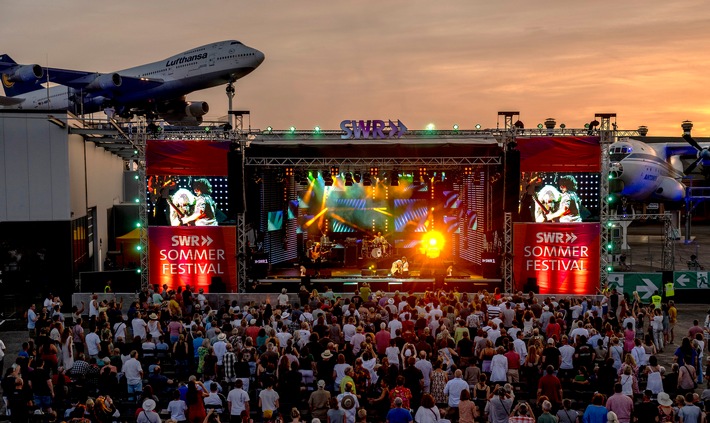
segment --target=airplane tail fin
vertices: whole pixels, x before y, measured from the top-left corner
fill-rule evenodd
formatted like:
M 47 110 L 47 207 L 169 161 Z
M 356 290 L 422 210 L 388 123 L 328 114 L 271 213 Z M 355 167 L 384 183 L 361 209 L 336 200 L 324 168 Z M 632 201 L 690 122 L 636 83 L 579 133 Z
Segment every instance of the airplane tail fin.
M 14 97 L 33 91 L 39 90 L 44 88 L 41 80 L 37 80 L 30 82 L 9 81 L 6 71 L 12 69 L 18 65 L 11 57 L 3 53 L 0 57 L 0 70 L 2 81 L 2 86 L 7 97 Z

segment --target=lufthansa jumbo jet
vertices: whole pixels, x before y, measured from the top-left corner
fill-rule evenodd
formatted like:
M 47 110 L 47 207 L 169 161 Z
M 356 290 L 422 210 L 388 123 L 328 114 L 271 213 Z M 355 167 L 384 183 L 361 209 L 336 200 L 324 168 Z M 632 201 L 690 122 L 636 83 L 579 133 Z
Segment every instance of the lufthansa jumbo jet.
M 36 64 L 19 65 L 7 55 L 0 55 L 0 70 L 5 96 L 0 96 L 0 107 L 17 109 L 41 109 L 50 110 L 65 109 L 77 114 L 87 114 L 111 108 L 120 116 L 130 117 L 136 114 L 152 117 L 159 116 L 173 124 L 199 124 L 210 107 L 205 101 L 187 101 L 186 96 L 192 92 L 234 82 L 250 73 L 262 63 L 265 57 L 263 53 L 234 40 L 229 40 L 204 45 L 159 61 L 111 73 L 101 73 L 42 67 Z

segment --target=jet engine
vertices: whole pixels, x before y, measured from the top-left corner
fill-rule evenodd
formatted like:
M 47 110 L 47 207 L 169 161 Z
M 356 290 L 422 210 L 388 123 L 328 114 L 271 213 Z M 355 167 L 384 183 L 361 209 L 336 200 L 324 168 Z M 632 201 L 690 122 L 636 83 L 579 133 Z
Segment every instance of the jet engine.
M 185 113 L 188 117 L 193 117 L 197 118 L 203 116 L 209 112 L 209 106 L 207 102 L 201 101 L 196 101 L 192 102 L 186 102 Z
M 19 67 L 12 73 L 7 75 L 7 80 L 10 82 L 32 82 L 43 77 L 44 73 L 43 68 L 36 64 L 32 65 L 24 65 Z
M 157 110 L 160 116 L 171 124 L 178 125 L 196 126 L 203 122 L 203 116 L 209 112 L 209 106 L 207 102 L 201 101 L 193 101 L 176 100 L 167 103 L 162 107 Z
M 654 197 L 666 201 L 682 201 L 685 197 L 685 186 L 677 180 L 667 177 L 659 177 L 659 184 L 653 194 Z
M 89 84 L 83 89 L 87 91 L 109 90 L 117 88 L 122 85 L 122 79 L 120 75 L 116 73 L 111 74 L 105 74 L 101 75 L 96 78 Z

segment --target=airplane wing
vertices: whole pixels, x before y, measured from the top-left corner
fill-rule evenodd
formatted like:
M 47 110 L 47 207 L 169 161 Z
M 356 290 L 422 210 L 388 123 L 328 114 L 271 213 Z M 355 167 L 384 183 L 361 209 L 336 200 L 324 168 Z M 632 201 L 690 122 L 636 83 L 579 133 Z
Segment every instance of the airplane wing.
M 138 90 L 145 90 L 157 87 L 165 82 L 161 79 L 157 79 L 141 77 L 126 76 L 115 73 L 110 73 L 106 74 L 91 72 L 52 68 L 45 68 L 47 75 L 47 79 L 51 82 L 92 93 L 98 96 L 111 97 L 117 93 L 128 92 Z
M 0 96 L 0 106 L 11 106 L 19 104 L 25 101 L 25 98 Z

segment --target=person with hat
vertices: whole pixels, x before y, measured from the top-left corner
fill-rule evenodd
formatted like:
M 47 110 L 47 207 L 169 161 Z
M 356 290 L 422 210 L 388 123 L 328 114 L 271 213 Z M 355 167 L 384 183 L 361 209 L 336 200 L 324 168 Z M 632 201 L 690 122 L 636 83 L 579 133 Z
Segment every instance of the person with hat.
M 136 419 L 136 423 L 161 423 L 162 421 L 159 414 L 155 410 L 156 406 L 156 402 L 152 399 L 148 399 L 143 402 L 142 407 L 142 411 L 138 415 Z
M 223 359 L 227 351 L 227 337 L 225 333 L 220 331 L 220 332 L 217 336 L 217 341 L 212 345 L 214 353 L 217 359 L 217 367 L 219 375 L 223 375 L 224 366 Z
M 668 394 L 664 392 L 660 392 L 657 396 L 658 408 L 658 423 L 673 423 L 676 421 L 675 416 L 675 412 L 673 406 L 673 402 Z
M 344 411 L 345 415 L 345 423 L 355 423 L 357 408 L 359 408 L 359 403 L 357 398 L 354 392 L 354 383 L 348 382 L 343 385 L 343 392 L 336 397 L 339 405 L 340 409 Z
M 317 361 L 316 365 L 317 369 L 317 373 L 326 383 L 326 389 L 333 390 L 334 375 L 334 370 L 336 363 L 335 357 L 330 349 L 325 349 L 320 355 L 321 359 Z
M 308 400 L 308 404 L 312 417 L 321 419 L 323 421 L 327 421 L 327 417 L 331 396 L 330 392 L 325 390 L 326 382 L 322 379 L 317 382 L 317 391 L 312 392 Z

